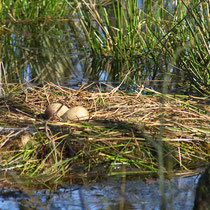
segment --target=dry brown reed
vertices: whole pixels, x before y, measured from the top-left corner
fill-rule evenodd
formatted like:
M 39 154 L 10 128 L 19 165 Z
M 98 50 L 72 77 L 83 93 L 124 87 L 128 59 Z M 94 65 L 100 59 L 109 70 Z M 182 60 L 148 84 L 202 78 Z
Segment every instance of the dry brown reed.
M 1 127 L 0 140 L 0 165 L 5 169 L 13 168 L 17 169 L 17 164 L 21 169 L 21 173 L 47 173 L 52 174 L 53 168 L 57 178 L 68 171 L 74 170 L 79 168 L 85 171 L 105 171 L 110 173 L 116 170 L 120 164 L 124 164 L 133 169 L 134 168 L 150 171 L 157 171 L 158 166 L 157 155 L 157 145 L 160 140 L 163 144 L 163 149 L 164 171 L 181 169 L 188 170 L 203 166 L 209 161 L 209 155 L 210 147 L 209 136 L 210 132 L 209 125 L 209 108 L 206 98 L 198 98 L 191 96 L 185 97 L 181 96 L 163 95 L 145 87 L 144 91 L 147 95 L 136 93 L 129 94 L 113 88 L 110 92 L 101 91 L 98 87 L 95 91 L 87 91 L 87 86 L 83 86 L 77 90 L 49 83 L 41 87 L 35 87 L 26 88 L 23 86 L 13 84 L 7 85 L 8 92 L 1 98 L 0 107 L 0 123 Z M 45 121 L 42 116 L 47 105 L 53 102 L 61 102 L 69 107 L 81 105 L 87 108 L 91 114 L 89 121 L 69 123 L 59 121 Z M 20 143 L 26 133 L 33 139 L 33 143 L 26 145 Z M 27 145 L 28 157 L 25 161 L 23 155 L 26 150 Z M 161 102 L 164 96 L 164 104 Z M 160 128 L 162 128 L 161 137 L 160 134 Z

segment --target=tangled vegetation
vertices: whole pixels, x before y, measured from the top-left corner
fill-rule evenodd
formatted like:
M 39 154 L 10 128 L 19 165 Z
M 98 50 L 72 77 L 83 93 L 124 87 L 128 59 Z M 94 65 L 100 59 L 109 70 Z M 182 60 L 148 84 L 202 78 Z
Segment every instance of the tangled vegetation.
M 1 127 L 0 142 L 0 159 L 1 171 L 17 170 L 23 175 L 38 176 L 42 177 L 42 181 L 57 180 L 70 173 L 87 173 L 98 172 L 95 174 L 113 174 L 122 173 L 121 167 L 126 166 L 126 173 L 131 174 L 151 172 L 158 172 L 159 161 L 158 154 L 162 150 L 163 166 L 163 171 L 167 174 L 183 171 L 188 172 L 198 167 L 202 167 L 208 163 L 210 151 L 209 140 L 209 106 L 207 106 L 205 98 L 201 98 L 181 96 L 164 95 L 149 89 L 144 89 L 149 95 L 142 95 L 140 91 L 133 94 L 124 93 L 115 88 L 108 92 L 98 91 L 87 91 L 85 86 L 76 91 L 70 88 L 62 87 L 52 84 L 48 84 L 43 87 L 33 87 L 25 89 L 21 86 L 9 85 L 5 87 L 5 95 L 0 104 L 0 123 Z M 86 121 L 68 123 L 60 121 L 45 121 L 42 116 L 47 105 L 53 102 L 61 102 L 68 106 L 81 105 L 85 106 L 91 114 L 90 119 Z
M 0 61 L 0 172 L 8 172 L 14 170 L 22 175 L 37 176 L 44 182 L 51 180 L 57 181 L 69 173 L 117 174 L 122 172 L 122 166 L 126 168 L 123 172 L 128 174 L 157 173 L 161 171 L 167 174 L 185 171 L 189 172 L 208 163 L 210 151 L 209 140 L 209 86 L 210 82 L 209 71 L 209 37 L 208 28 L 209 6 L 207 1 L 194 0 L 187 2 L 182 0 L 174 1 L 143 1 L 140 6 L 138 0 L 76 1 L 12 1 L 0 1 L 1 22 L 0 31 L 0 44 L 1 48 Z M 93 77 L 92 81 L 98 81 L 103 74 L 119 84 L 130 84 L 132 92 L 128 93 L 120 91 L 119 86 L 108 91 L 104 91 L 93 84 L 83 86 L 78 90 L 46 82 L 51 81 L 59 82 L 57 78 L 74 76 L 75 67 L 85 59 L 77 52 L 82 49 L 87 56 L 82 69 L 89 75 L 99 75 L 97 80 Z M 44 110 L 48 104 L 54 102 L 62 103 L 69 107 L 76 105 L 84 105 L 92 115 L 88 121 L 69 123 L 59 121 L 46 121 L 43 117 Z M 163 93 L 158 92 L 152 84 L 153 89 L 148 89 L 147 81 L 159 82 Z M 175 87 L 175 95 L 166 94 L 170 85 Z M 188 95 L 177 95 L 178 89 L 187 90 Z M 38 82 L 40 86 L 30 86 L 32 81 Z M 76 58 L 65 56 L 70 54 L 77 54 Z M 94 65 L 101 62 L 106 64 L 102 66 Z M 178 83 L 172 83 L 176 79 Z

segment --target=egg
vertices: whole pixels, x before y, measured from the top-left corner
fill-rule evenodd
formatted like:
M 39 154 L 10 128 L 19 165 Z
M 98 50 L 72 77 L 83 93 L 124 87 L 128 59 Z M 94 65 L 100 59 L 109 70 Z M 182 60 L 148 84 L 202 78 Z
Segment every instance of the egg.
M 45 119 L 48 119 L 52 117 L 57 110 L 61 107 L 61 109 L 57 112 L 56 116 L 60 117 L 69 110 L 69 109 L 67 106 L 63 105 L 60 103 L 53 103 L 49 105 L 48 106 L 45 111 Z
M 82 106 L 77 106 L 72 108 L 71 108 L 63 114 L 62 119 L 65 121 L 75 121 L 88 120 L 89 118 L 89 113 L 87 109 Z

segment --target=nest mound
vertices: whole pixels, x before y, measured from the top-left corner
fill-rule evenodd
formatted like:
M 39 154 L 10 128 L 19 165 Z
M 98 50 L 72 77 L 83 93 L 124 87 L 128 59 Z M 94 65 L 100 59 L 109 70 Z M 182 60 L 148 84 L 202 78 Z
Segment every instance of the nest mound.
M 209 140 L 209 109 L 206 98 L 198 98 L 186 96 L 181 96 L 163 95 L 152 90 L 146 88 L 147 96 L 140 93 L 130 94 L 122 92 L 115 88 L 109 92 L 95 91 L 85 91 L 84 87 L 78 90 L 74 90 L 70 88 L 57 86 L 53 84 L 48 84 L 42 87 L 33 87 L 29 89 L 25 89 L 14 85 L 7 86 L 8 94 L 0 101 L 0 124 L 1 122 L 0 146 L 1 153 L 0 157 L 1 165 L 5 164 L 5 169 L 11 167 L 15 168 L 17 165 L 25 173 L 51 173 L 57 168 L 56 177 L 62 168 L 69 169 L 81 168 L 85 171 L 90 171 L 96 169 L 112 171 L 120 164 L 125 164 L 130 168 L 140 168 L 143 170 L 158 171 L 158 153 L 161 145 L 165 170 L 170 159 L 172 169 L 192 169 L 203 166 L 208 162 L 210 149 Z M 89 120 L 82 122 L 63 122 L 58 119 L 53 121 L 47 121 L 43 118 L 43 114 L 48 104 L 56 102 L 63 104 L 68 107 L 79 106 L 83 106 L 87 108 L 90 114 Z M 22 139 L 28 132 L 29 140 L 33 138 L 33 143 L 23 143 Z M 24 153 L 27 152 L 28 159 L 24 161 Z M 8 156 L 13 156 L 12 161 L 8 161 Z M 12 131 L 5 133 L 9 129 L 13 129 Z M 43 168 L 43 163 L 48 166 Z M 20 150 L 25 152 L 20 153 Z

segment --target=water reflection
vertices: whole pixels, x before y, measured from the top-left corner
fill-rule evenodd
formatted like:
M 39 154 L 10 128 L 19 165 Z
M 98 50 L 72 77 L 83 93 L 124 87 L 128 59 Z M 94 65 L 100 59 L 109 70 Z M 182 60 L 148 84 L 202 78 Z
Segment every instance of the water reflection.
M 47 190 L 40 190 L 34 191 L 31 189 L 27 191 L 9 190 L 5 188 L 1 190 L 0 199 L 0 209 L 7 209 L 11 208 L 16 209 L 29 209 L 27 208 L 36 209 L 70 209 L 74 210 L 87 209 L 124 209 L 128 210 L 139 209 L 159 209 L 160 205 L 160 195 L 158 182 L 154 181 L 149 184 L 141 180 L 128 180 L 124 183 L 120 180 L 111 178 L 107 181 L 104 181 L 100 183 L 93 183 L 85 185 L 73 185 L 60 189 L 53 193 Z M 166 190 L 165 195 L 167 203 L 167 209 L 179 209 L 192 210 L 195 192 L 195 187 L 197 180 L 197 176 L 190 176 L 192 177 L 178 178 L 174 178 L 165 182 L 165 188 Z
M 77 36 L 77 32 L 73 36 L 71 32 L 75 30 L 76 24 L 71 22 L 67 23 L 46 23 L 38 23 L 24 24 L 12 25 L 12 22 L 8 26 L 9 28 L 13 28 L 14 33 L 12 34 L 8 33 L 0 38 L 0 43 L 2 46 L 2 50 L 1 59 L 5 66 L 8 82 L 19 82 L 22 74 L 22 81 L 28 80 L 27 75 L 31 74 L 31 78 L 36 78 L 36 83 L 51 82 L 56 82 L 58 77 L 71 77 L 72 74 L 77 77 L 81 72 L 81 62 L 84 56 L 82 53 L 82 48 L 84 48 L 84 40 L 81 42 L 81 36 Z
M 135 57 L 128 62 L 126 62 L 122 59 L 114 57 L 107 57 L 101 58 L 91 55 L 87 46 L 84 35 L 78 28 L 78 22 L 74 20 L 69 21 L 62 23 L 55 22 L 43 23 L 19 24 L 13 25 L 10 23 L 8 27 L 13 28 L 14 34 L 6 33 L 0 39 L 0 43 L 2 46 L 1 60 L 3 61 L 7 78 L 7 82 L 17 83 L 22 82 L 30 82 L 41 84 L 48 82 L 53 82 L 62 85 L 75 86 L 88 80 L 90 82 L 102 82 L 120 83 L 126 76 L 129 70 L 130 72 L 129 77 L 124 81 L 128 86 L 131 91 L 143 85 L 153 88 L 159 91 L 161 90 L 164 77 L 164 73 L 170 69 L 169 86 L 174 90 L 178 91 L 177 81 L 181 82 L 182 75 L 178 75 L 173 67 L 166 66 L 167 59 L 164 60 L 161 56 L 154 58 L 149 57 L 146 52 L 142 52 L 141 56 Z

